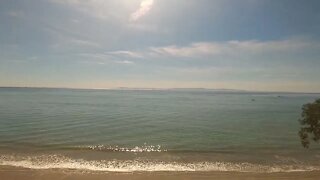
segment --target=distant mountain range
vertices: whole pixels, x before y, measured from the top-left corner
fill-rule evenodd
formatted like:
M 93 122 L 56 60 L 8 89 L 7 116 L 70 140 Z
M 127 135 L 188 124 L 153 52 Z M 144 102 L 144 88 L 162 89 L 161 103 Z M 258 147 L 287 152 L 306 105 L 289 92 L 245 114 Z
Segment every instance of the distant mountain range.
M 210 91 L 227 92 L 250 92 L 250 91 L 235 89 L 218 89 L 202 88 L 138 88 L 122 87 L 118 87 L 120 88 L 116 88 L 114 89 L 121 90 L 159 90 L 176 91 Z

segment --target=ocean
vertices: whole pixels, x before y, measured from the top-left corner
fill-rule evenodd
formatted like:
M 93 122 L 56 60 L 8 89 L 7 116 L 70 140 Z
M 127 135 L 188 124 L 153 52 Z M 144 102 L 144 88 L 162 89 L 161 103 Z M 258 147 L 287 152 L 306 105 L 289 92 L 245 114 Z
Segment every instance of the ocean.
M 320 148 L 319 144 L 312 143 L 309 149 L 302 148 L 298 134 L 300 126 L 299 121 L 302 105 L 320 98 L 320 94 L 247 92 L 243 91 L 177 90 L 96 90 L 33 88 L 0 88 L 0 165 L 21 167 L 35 169 L 75 169 L 93 171 L 121 172 L 144 171 L 224 171 L 247 172 L 283 172 L 320 170 Z

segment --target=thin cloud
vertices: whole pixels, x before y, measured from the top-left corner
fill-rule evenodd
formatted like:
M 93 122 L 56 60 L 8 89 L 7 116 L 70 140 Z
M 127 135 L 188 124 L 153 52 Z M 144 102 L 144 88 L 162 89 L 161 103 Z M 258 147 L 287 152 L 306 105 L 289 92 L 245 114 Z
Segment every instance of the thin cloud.
M 80 57 L 84 58 L 86 60 L 82 61 L 81 62 L 81 63 L 94 64 L 104 65 L 112 63 L 126 65 L 131 65 L 135 64 L 135 62 L 127 60 L 117 60 L 118 57 L 115 57 L 107 53 L 79 53 L 81 54 L 76 54 Z
M 97 47 L 100 47 L 100 44 L 95 42 L 81 39 L 70 38 L 68 43 L 71 44 L 77 45 L 80 46 Z
M 184 46 L 180 46 L 172 45 L 160 47 L 152 47 L 140 54 L 157 56 L 164 57 L 168 56 L 173 57 L 179 57 L 194 58 L 207 56 L 224 55 L 251 54 L 272 53 L 287 52 L 291 52 L 313 48 L 320 49 L 320 44 L 317 42 L 313 42 L 305 40 L 299 39 L 286 39 L 288 40 L 266 41 L 259 41 L 255 40 L 243 41 L 236 41 L 214 42 L 200 42 L 194 43 Z
M 286 53 L 290 54 L 307 50 L 320 50 L 320 42 L 307 40 L 308 39 L 295 39 L 291 39 L 268 41 L 249 40 L 247 41 L 235 41 L 213 42 L 198 42 L 183 46 L 172 45 L 156 47 L 150 47 L 143 50 L 135 51 L 131 51 L 127 50 L 108 52 L 107 54 L 119 57 L 132 58 L 192 58 L 215 57 L 238 57 L 245 56 L 243 57 L 252 56 L 260 56 L 264 54 L 273 54 Z
M 103 46 L 101 44 L 95 41 L 90 40 L 82 35 L 77 33 L 73 33 L 72 31 L 60 27 L 56 27 L 44 24 L 46 25 L 43 29 L 49 36 L 51 38 L 51 42 L 49 45 L 53 50 L 64 51 L 75 50 L 81 48 L 82 50 L 85 49 L 99 49 Z
M 141 58 L 143 57 L 140 53 L 131 51 L 115 51 L 107 53 L 111 55 L 116 55 L 128 57 L 133 58 Z
M 140 57 L 174 57 L 193 58 L 206 56 L 225 55 L 250 55 L 266 53 L 296 52 L 302 50 L 320 48 L 320 44 L 319 43 L 301 39 L 285 39 L 287 40 L 265 41 L 250 40 L 248 41 L 236 41 L 214 42 L 198 42 L 183 46 L 172 45 L 166 46 L 156 47 L 152 47 L 148 48 L 143 51 L 119 51 L 113 52 L 113 54 Z
M 143 0 L 140 4 L 140 8 L 133 13 L 131 14 L 130 19 L 132 21 L 136 21 L 147 14 L 152 8 L 153 6 L 154 0 Z
M 123 64 L 130 65 L 135 63 L 132 61 L 125 60 L 123 61 L 114 61 L 115 63 L 119 64 Z
M 78 39 L 66 36 L 65 35 L 64 39 L 62 35 L 61 37 L 57 37 L 53 43 L 51 45 L 50 43 L 50 48 L 52 48 L 54 50 L 61 51 L 65 51 L 76 50 L 80 48 L 85 49 L 89 49 L 87 48 L 93 49 L 97 49 L 101 48 L 100 44 L 96 43 L 96 42 L 80 39 Z
M 92 59 L 96 59 L 105 60 L 112 59 L 112 57 L 103 53 L 80 53 L 76 55 L 78 55 L 78 56 Z

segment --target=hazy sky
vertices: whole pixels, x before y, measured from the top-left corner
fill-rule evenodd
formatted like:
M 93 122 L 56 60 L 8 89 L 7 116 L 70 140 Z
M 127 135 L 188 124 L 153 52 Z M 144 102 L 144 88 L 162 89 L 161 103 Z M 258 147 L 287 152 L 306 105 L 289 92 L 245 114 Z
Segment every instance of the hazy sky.
M 16 86 L 96 88 L 135 87 L 173 88 L 178 87 L 227 88 L 253 90 L 320 92 L 320 0 L 315 0 L 0 0 L 0 86 Z

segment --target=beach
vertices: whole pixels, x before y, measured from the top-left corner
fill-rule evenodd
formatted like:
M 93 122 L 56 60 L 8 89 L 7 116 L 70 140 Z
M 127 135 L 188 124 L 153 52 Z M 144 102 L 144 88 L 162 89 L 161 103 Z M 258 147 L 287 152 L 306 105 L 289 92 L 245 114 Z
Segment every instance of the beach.
M 320 171 L 303 172 L 277 173 L 257 173 L 235 172 L 129 172 L 125 173 L 105 172 L 97 172 L 83 171 L 67 169 L 59 169 L 37 170 L 22 168 L 6 166 L 0 166 L 0 179 L 9 180 L 26 180 L 24 179 L 33 180 L 90 180 L 104 180 L 108 179 L 121 180 L 145 180 L 149 179 L 160 180 L 189 180 L 193 179 L 202 180 L 217 179 L 221 180 L 228 179 L 256 179 L 260 180 L 283 179 L 300 179 L 309 180 L 318 179 L 320 176 Z

